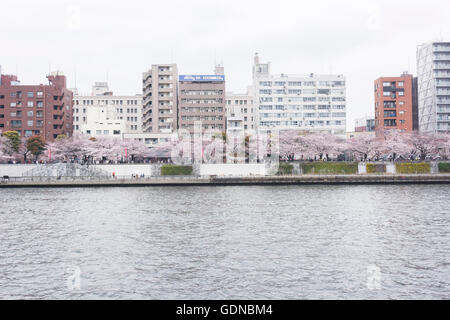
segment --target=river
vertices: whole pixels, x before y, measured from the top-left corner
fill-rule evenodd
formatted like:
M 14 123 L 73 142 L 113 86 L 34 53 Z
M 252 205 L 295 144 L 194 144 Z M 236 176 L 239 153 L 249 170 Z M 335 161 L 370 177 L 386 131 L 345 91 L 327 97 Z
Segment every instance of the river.
M 450 188 L 446 185 L 400 185 L 338 186 L 305 186 L 180 187 L 5 189 L 0 190 L 0 299 L 450 299 Z

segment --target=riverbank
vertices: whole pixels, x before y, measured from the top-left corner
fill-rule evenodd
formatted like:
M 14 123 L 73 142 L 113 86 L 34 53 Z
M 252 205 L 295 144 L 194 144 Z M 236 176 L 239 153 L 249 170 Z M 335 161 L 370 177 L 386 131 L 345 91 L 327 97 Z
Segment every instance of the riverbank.
M 368 184 L 450 184 L 450 174 L 422 174 L 400 175 L 373 175 L 312 175 L 290 176 L 226 177 L 172 177 L 168 178 L 158 177 L 154 177 L 135 179 L 104 179 L 100 178 L 96 179 L 59 179 L 41 178 L 15 179 L 0 182 L 0 188 L 13 188 L 40 187 L 44 188 L 55 187 L 125 187 L 150 186 L 216 186 L 239 185 L 309 185 L 314 184 L 325 185 L 348 184 L 361 185 Z

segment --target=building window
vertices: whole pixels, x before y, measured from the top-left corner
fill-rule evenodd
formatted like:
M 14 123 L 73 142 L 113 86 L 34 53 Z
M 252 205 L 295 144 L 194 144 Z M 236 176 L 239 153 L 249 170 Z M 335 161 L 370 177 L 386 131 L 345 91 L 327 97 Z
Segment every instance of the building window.
M 384 111 L 384 117 L 396 117 L 396 112 L 395 110 L 393 111 Z
M 404 82 L 398 82 L 398 86 L 401 87 L 405 86 L 404 85 Z
M 29 127 L 33 126 L 33 122 L 34 121 L 30 120 L 28 122 L 27 120 L 27 124 Z
M 33 111 L 28 111 L 27 114 L 28 117 L 33 117 Z
M 21 128 L 22 126 L 22 121 L 20 120 L 11 120 L 11 127 L 14 128 Z
M 388 119 L 384 120 L 384 126 L 387 127 L 395 127 L 396 125 L 396 120 L 394 119 Z

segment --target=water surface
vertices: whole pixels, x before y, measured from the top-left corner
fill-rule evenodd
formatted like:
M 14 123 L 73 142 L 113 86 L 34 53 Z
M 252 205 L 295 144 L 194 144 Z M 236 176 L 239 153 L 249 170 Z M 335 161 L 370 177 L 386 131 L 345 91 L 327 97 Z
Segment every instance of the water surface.
M 0 299 L 305 299 L 450 299 L 450 219 L 449 210 L 450 188 L 446 185 L 320 186 L 260 186 L 194 187 L 0 189 Z

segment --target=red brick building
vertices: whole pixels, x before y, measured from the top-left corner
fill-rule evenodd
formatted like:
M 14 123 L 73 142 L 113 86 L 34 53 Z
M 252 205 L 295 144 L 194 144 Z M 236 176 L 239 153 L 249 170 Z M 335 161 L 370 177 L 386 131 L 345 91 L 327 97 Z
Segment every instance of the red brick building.
M 417 81 L 411 74 L 404 74 L 399 77 L 381 77 L 375 81 L 375 130 L 377 135 L 388 129 L 395 129 L 407 132 L 418 129 L 418 114 L 417 91 Z
M 216 75 L 179 75 L 179 94 L 178 117 L 178 125 L 179 129 L 184 129 L 192 133 L 194 132 L 194 125 L 197 121 L 202 123 L 202 131 L 211 130 L 226 132 L 225 92 L 225 77 L 222 71 L 216 71 Z
M 0 75 L 0 132 L 11 131 L 17 131 L 21 136 L 26 137 L 38 135 L 43 137 L 47 141 L 52 141 L 59 135 L 72 136 L 73 130 L 72 112 L 73 102 L 73 94 L 66 86 L 66 77 L 58 72 L 48 76 L 49 85 L 21 85 L 16 76 L 12 75 Z

